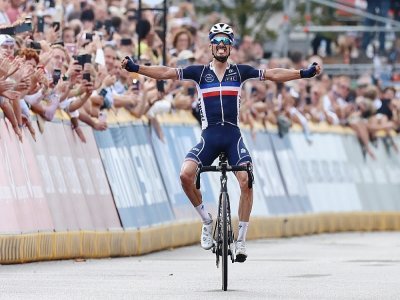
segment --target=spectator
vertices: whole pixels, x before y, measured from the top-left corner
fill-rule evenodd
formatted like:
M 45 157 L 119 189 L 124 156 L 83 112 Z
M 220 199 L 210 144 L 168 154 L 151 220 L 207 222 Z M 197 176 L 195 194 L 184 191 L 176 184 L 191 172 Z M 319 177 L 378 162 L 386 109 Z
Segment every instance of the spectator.
M 184 29 L 179 31 L 175 34 L 172 44 L 173 47 L 170 52 L 171 55 L 175 57 L 179 56 L 180 52 L 186 50 L 190 50 L 192 46 L 193 40 L 192 36 L 190 32 Z
M 84 122 L 96 130 L 107 130 L 107 124 L 104 118 L 111 110 L 117 113 L 124 108 L 133 116 L 139 118 L 145 115 L 162 140 L 163 133 L 156 117 L 164 113 L 172 113 L 181 109 L 188 110 L 200 121 L 197 91 L 190 82 L 164 82 L 164 92 L 158 91 L 156 81 L 130 75 L 119 67 L 119 60 L 125 56 L 137 57 L 139 46 L 141 63 L 161 63 L 162 43 L 156 29 L 160 27 L 162 17 L 149 11 L 142 13 L 142 20 L 138 21 L 137 6 L 134 2 L 72 1 L 63 3 L 65 13 L 61 30 L 57 33 L 51 25 L 56 18 L 50 10 L 44 10 L 45 29 L 43 33 L 36 32 L 15 37 L 0 36 L 0 107 L 21 141 L 25 126 L 34 138 L 38 137 L 32 126 L 31 112 L 37 113 L 40 132 L 44 133 L 44 123 L 53 119 L 58 108 L 62 110 L 71 118 L 71 127 L 82 141 L 86 140 L 79 125 Z M 322 75 L 306 83 L 299 81 L 295 85 L 285 86 L 271 82 L 249 82 L 243 85 L 240 118 L 242 123 L 250 126 L 254 139 L 256 123 L 260 123 L 264 126 L 277 125 L 282 136 L 287 132 L 292 124 L 297 124 L 303 129 L 306 139 L 311 142 L 310 125 L 322 122 L 339 126 L 348 126 L 354 130 L 359 139 L 364 154 L 374 158 L 373 147 L 379 132 L 384 132 L 383 140 L 388 149 L 396 151 L 397 146 L 390 137 L 395 130 L 400 131 L 399 101 L 391 88 L 381 91 L 367 73 L 353 81 L 347 77 Z M 167 42 L 168 64 L 175 67 L 184 67 L 190 64 L 207 64 L 210 60 L 207 39 L 209 22 L 216 23 L 219 14 L 210 14 L 203 23 L 198 23 L 193 4 L 186 2 L 170 9 Z M 317 61 L 322 66 L 321 58 L 313 56 L 305 60 L 300 53 L 292 50 L 290 58 L 274 58 L 267 61 L 263 58 L 265 49 L 250 36 L 244 36 L 231 50 L 231 59 L 237 63 L 263 64 L 267 68 L 305 68 L 310 62 Z M 351 34 L 339 38 L 339 49 L 343 52 L 344 62 L 349 63 L 357 57 L 358 45 L 357 35 Z M 12 0 L 6 11 L 9 16 L 8 24 L 31 8 L 34 15 L 42 9 L 36 4 L 24 6 L 20 0 Z M 329 36 L 316 36 L 314 48 L 326 42 L 325 50 L 334 52 L 336 48 L 329 49 Z M 398 41 L 395 41 L 389 57 L 391 63 L 398 63 Z M 90 63 L 80 64 L 76 56 L 90 54 Z M 56 84 L 54 74 L 61 70 L 61 77 Z M 0 1 L 0 11 L 9 4 L 5 1 Z M 377 88 L 373 93 L 371 85 Z M 14 58 L 15 51 L 20 53 Z M 120 7 L 126 7 L 125 13 Z M 140 38 L 140 45 L 135 42 Z M 355 89 L 350 89 L 353 82 Z
M 330 56 L 332 55 L 332 46 L 331 48 L 332 41 L 336 41 L 336 34 L 333 32 L 318 32 L 315 36 L 311 43 L 313 51 L 313 55 L 320 55 L 321 57 Z M 331 22 L 334 13 L 334 9 L 329 7 L 320 6 L 315 9 L 313 16 L 313 21 L 314 25 L 324 26 L 328 25 L 332 25 Z
M 76 42 L 76 38 L 75 31 L 72 27 L 64 27 L 64 28 L 62 31 L 62 41 L 66 44 L 73 44 Z
M 7 25 L 11 24 L 11 22 L 7 14 L 7 10 L 9 9 L 9 0 L 0 0 L 0 25 Z
M 86 9 L 82 11 L 80 19 L 81 19 L 83 27 L 83 31 L 88 32 L 90 33 L 94 31 L 94 27 L 95 25 L 94 23 L 95 19 L 95 15 L 92 9 Z
M 371 14 L 386 18 L 388 17 L 388 13 L 390 8 L 390 0 L 367 0 L 367 12 Z M 385 31 L 381 31 L 379 34 L 379 55 L 385 55 L 386 51 L 385 50 Z M 363 36 L 362 44 L 362 48 L 366 53 L 367 48 L 371 41 L 371 32 L 365 32 Z M 384 27 L 386 24 L 383 22 L 377 22 L 367 17 L 366 16 L 364 23 L 365 26 L 372 26 L 377 23 L 378 26 Z
M 11 24 L 15 22 L 19 19 L 21 14 L 20 9 L 20 7 L 25 3 L 22 3 L 26 1 L 20 0 L 11 0 L 10 3 L 10 4 L 7 10 L 7 15 Z

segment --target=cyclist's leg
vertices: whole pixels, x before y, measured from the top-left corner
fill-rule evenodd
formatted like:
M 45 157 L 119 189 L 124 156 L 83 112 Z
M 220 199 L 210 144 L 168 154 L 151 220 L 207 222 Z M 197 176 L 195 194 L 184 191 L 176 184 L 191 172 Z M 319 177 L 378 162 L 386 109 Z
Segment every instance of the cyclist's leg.
M 248 162 L 252 163 L 252 159 L 240 133 L 239 128 L 231 130 L 231 141 L 228 148 L 227 153 L 228 160 L 229 164 L 234 165 L 238 165 L 247 164 Z M 249 221 L 253 200 L 253 194 L 252 189 L 248 189 L 248 179 L 247 172 L 243 171 L 239 172 L 235 172 L 240 186 L 241 192 L 239 207 L 239 220 L 245 222 Z
M 183 189 L 202 219 L 203 225 L 201 235 L 201 246 L 208 251 L 213 245 L 213 235 L 212 237 L 213 227 L 212 216 L 208 212 L 203 204 L 201 192 L 196 189 L 194 182 L 198 164 L 207 165 L 211 164 L 218 154 L 218 150 L 214 146 L 207 131 L 203 131 L 201 142 L 191 149 L 187 155 L 181 169 L 180 178 Z
M 182 188 L 194 207 L 196 207 L 202 204 L 202 196 L 200 190 L 196 189 L 194 182 L 198 164 L 197 162 L 190 159 L 185 159 L 185 160 L 182 165 L 180 173 L 180 177 Z
M 219 154 L 219 149 L 215 145 L 213 135 L 213 130 L 206 129 L 202 132 L 201 141 L 189 151 L 181 168 L 180 177 L 182 186 L 184 191 L 193 205 L 195 207 L 196 207 L 202 204 L 202 199 L 201 192 L 196 189 L 194 182 L 198 164 L 202 164 L 204 166 L 212 165 L 211 164 Z
M 247 172 L 242 171 L 235 174 L 240 186 L 241 192 L 239 206 L 239 222 L 238 235 L 236 243 L 236 261 L 240 262 L 244 262 L 247 257 L 245 245 L 247 230 L 253 203 L 253 190 L 248 188 L 248 180 L 253 180 L 248 178 Z M 228 160 L 231 165 L 238 165 L 245 164 L 253 162 L 240 134 L 236 132 L 233 133 L 232 143 L 230 145 L 228 153 Z

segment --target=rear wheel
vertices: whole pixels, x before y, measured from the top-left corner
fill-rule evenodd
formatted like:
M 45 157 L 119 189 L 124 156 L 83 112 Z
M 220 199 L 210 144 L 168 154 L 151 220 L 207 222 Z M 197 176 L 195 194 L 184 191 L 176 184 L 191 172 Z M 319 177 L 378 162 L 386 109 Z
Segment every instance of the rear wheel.
M 223 193 L 222 196 L 222 225 L 221 223 L 222 231 L 222 288 L 225 292 L 227 290 L 228 282 L 228 247 L 229 243 L 228 234 L 228 230 L 227 209 L 227 197 L 226 193 Z

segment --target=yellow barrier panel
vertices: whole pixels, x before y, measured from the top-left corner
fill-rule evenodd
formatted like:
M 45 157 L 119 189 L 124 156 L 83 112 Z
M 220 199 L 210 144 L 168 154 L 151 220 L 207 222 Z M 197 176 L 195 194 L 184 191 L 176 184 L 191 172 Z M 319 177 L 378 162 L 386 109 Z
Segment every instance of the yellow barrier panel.
M 155 251 L 199 243 L 201 224 L 198 220 L 168 224 L 135 230 L 107 231 L 44 232 L 15 235 L 0 235 L 0 264 L 9 264 L 48 260 L 82 258 L 95 258 L 140 255 Z M 271 217 L 255 217 L 251 219 L 247 239 L 274 238 L 298 236 L 312 234 L 346 231 L 381 231 L 400 230 L 400 212 L 354 212 L 350 213 L 328 213 Z M 233 227 L 237 229 L 237 218 L 233 222 Z

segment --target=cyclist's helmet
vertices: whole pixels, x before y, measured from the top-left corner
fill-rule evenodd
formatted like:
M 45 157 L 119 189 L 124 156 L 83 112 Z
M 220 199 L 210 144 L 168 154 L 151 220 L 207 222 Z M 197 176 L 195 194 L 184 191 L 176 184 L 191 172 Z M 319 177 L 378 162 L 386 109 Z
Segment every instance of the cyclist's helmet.
M 214 38 L 214 36 L 220 33 L 227 35 L 233 42 L 234 38 L 234 34 L 231 26 L 227 24 L 223 23 L 218 23 L 214 25 L 213 25 L 209 33 L 209 38 L 210 40 Z

